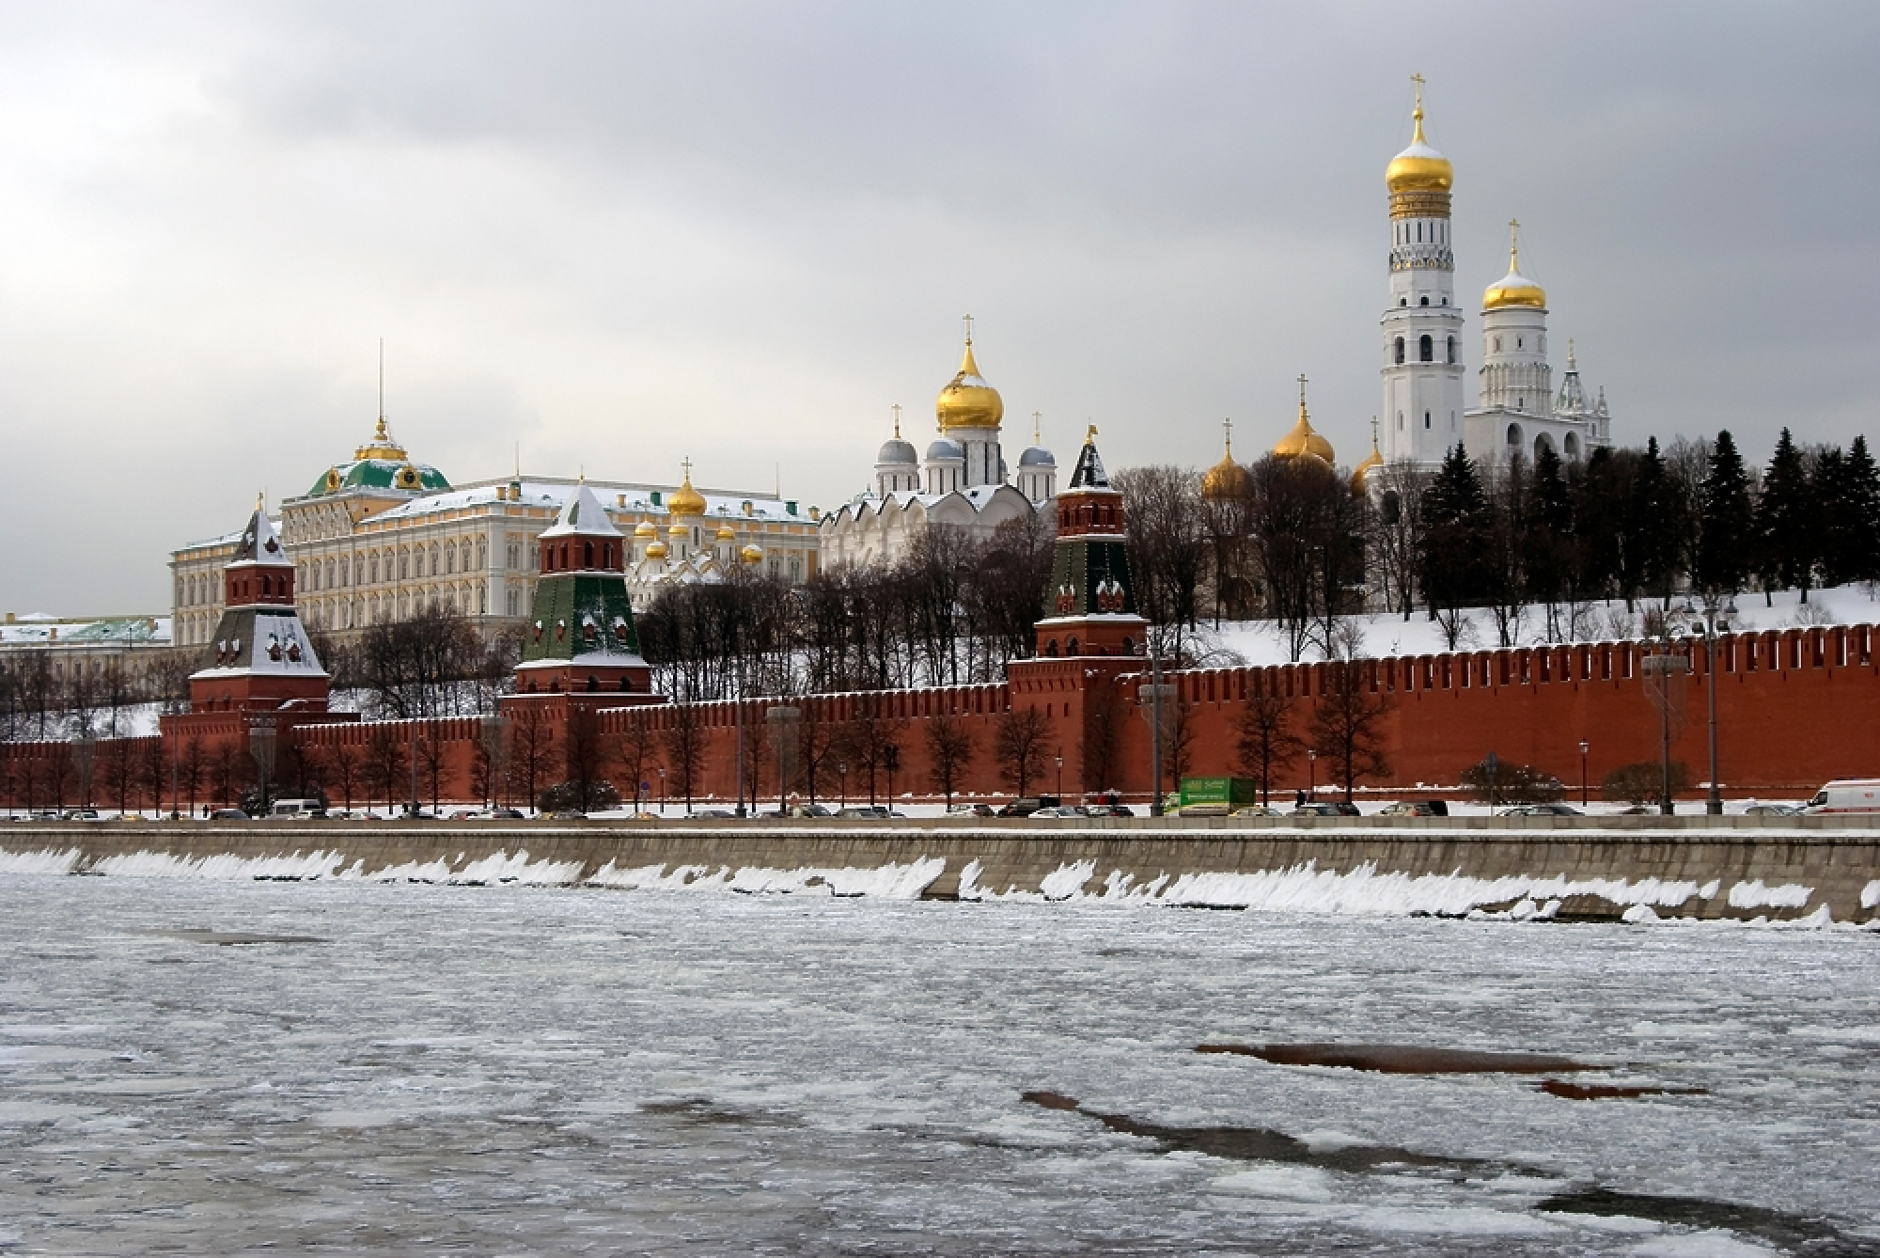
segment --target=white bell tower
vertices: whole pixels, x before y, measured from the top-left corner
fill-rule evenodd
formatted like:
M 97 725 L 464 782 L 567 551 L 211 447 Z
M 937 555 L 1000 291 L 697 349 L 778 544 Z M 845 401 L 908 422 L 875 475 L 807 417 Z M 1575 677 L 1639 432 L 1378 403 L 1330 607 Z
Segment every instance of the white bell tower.
M 1387 461 L 1434 467 L 1463 435 L 1462 315 L 1454 300 L 1454 265 L 1450 236 L 1452 164 L 1424 140 L 1421 75 L 1414 76 L 1417 87 L 1413 141 L 1387 168 L 1392 234 L 1390 257 L 1390 303 L 1383 317 L 1383 455 Z

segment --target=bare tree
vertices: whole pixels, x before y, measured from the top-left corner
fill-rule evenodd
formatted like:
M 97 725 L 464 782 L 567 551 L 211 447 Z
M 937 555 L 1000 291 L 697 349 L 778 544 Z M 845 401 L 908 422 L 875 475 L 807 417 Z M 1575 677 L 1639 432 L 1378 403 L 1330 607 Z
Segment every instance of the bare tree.
M 555 731 L 553 723 L 537 703 L 527 701 L 518 707 L 510 732 L 509 776 L 512 787 L 520 789 L 529 807 L 535 807 L 538 800 L 538 789 L 553 769 Z
M 1242 775 L 1259 782 L 1263 803 L 1269 803 L 1274 773 L 1295 761 L 1305 749 L 1303 741 L 1291 728 L 1290 701 L 1271 687 L 1260 686 L 1233 719 L 1237 763 Z
M 671 775 L 670 788 L 676 788 L 684 797 L 687 813 L 691 812 L 704 760 L 707 737 L 702 715 L 695 706 L 682 704 L 667 708 L 667 720 L 661 738 L 666 763 Z
M 649 714 L 641 710 L 626 717 L 616 745 L 616 760 L 624 777 L 628 778 L 633 792 L 636 809 L 643 806 L 642 785 L 647 784 L 647 775 L 653 772 L 658 757 L 659 741 Z
M 344 809 L 351 811 L 355 787 L 359 783 L 362 764 L 362 754 L 358 747 L 341 738 L 330 750 L 327 760 L 327 767 L 332 783 L 341 789 Z
M 1323 664 L 1324 690 L 1314 710 L 1313 735 L 1315 748 L 1326 758 L 1331 779 L 1341 784 L 1348 802 L 1359 779 L 1385 776 L 1391 771 L 1385 751 L 1386 720 L 1392 704 L 1389 694 L 1371 689 L 1366 684 L 1376 661 L 1335 659 Z
M 589 707 L 577 705 L 570 708 L 564 727 L 563 756 L 563 780 L 569 800 L 576 809 L 585 812 L 609 804 L 617 795 L 607 780 L 614 757 L 613 738 L 603 732 L 599 716 Z
M 877 774 L 888 766 L 892 748 L 896 746 L 907 722 L 889 714 L 883 695 L 868 693 L 856 697 L 853 710 L 844 727 L 843 746 L 852 767 L 866 771 L 870 804 L 877 800 Z
M 443 791 L 442 784 L 449 763 L 448 746 L 440 736 L 436 721 L 427 721 L 421 731 L 417 746 L 419 768 L 429 787 L 429 794 L 433 811 L 437 809 Z
M 1125 469 L 1111 479 L 1122 494 L 1128 526 L 1128 552 L 1138 608 L 1149 623 L 1154 647 L 1164 658 L 1180 659 L 1188 634 L 1198 623 L 1200 590 L 1210 551 L 1198 488 L 1198 479 L 1191 469 L 1162 465 Z
M 1025 796 L 1032 781 L 1042 773 L 1044 760 L 1050 753 L 1049 742 L 1051 723 L 1042 710 L 1035 707 L 1013 707 L 1003 712 L 996 720 L 994 753 L 998 760 L 1001 779 L 1021 797 Z
M 939 714 L 926 723 L 925 738 L 929 761 L 929 779 L 934 789 L 942 793 L 946 806 L 950 809 L 961 778 L 969 767 L 977 748 L 976 740 L 963 722 L 950 714 Z
M 386 802 L 387 809 L 392 808 L 401 789 L 407 781 L 410 767 L 405 733 L 392 724 L 375 725 L 367 737 L 362 768 L 362 779 L 367 789 Z

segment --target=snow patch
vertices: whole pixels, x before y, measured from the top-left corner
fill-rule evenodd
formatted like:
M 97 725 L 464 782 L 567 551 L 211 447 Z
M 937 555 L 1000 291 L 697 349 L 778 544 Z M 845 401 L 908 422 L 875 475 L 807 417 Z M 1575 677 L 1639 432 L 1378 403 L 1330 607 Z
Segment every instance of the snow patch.
M 1797 884 L 1787 884 L 1777 887 L 1768 887 L 1759 879 L 1752 882 L 1738 882 L 1730 889 L 1727 902 L 1733 907 L 1741 909 L 1760 908 L 1799 908 L 1806 905 L 1814 889 Z
M 1860 902 L 1863 909 L 1870 909 L 1880 905 L 1880 878 L 1868 883 L 1862 890 Z
M 589 884 L 622 889 L 758 894 L 820 894 L 844 898 L 863 897 L 904 900 L 918 899 L 946 869 L 943 858 L 922 858 L 905 864 L 891 863 L 876 868 L 805 868 L 783 869 L 754 866 L 733 869 L 724 865 L 714 870 L 700 865 L 617 867 L 611 861 L 589 877 Z
M 82 852 L 75 847 L 64 851 L 49 849 L 33 852 L 12 852 L 0 850 L 0 874 L 49 874 L 64 875 L 72 873 L 82 859 Z

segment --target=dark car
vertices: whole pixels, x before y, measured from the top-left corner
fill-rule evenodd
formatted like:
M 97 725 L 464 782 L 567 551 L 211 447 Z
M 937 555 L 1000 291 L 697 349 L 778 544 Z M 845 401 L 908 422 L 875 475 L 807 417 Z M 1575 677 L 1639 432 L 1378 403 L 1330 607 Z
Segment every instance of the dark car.
M 1307 802 L 1296 806 L 1290 815 L 1301 816 L 1319 816 L 1334 817 L 1346 815 L 1345 808 L 1354 807 L 1328 802 Z
M 209 820 L 249 820 L 249 815 L 240 809 L 230 808 L 222 808 L 211 811 L 209 815 Z
M 1388 806 L 1382 810 L 1382 815 L 1397 816 L 1448 816 L 1446 801 L 1439 800 L 1428 800 L 1399 801 Z
M 1061 802 L 1059 798 L 1052 796 L 1040 796 L 1015 799 L 999 809 L 996 815 L 1003 817 L 1024 817 L 1029 816 L 1043 809 L 1057 807 Z
M 1578 816 L 1583 815 L 1579 810 L 1563 803 L 1535 803 L 1515 806 L 1503 809 L 1498 815 L 1503 816 Z

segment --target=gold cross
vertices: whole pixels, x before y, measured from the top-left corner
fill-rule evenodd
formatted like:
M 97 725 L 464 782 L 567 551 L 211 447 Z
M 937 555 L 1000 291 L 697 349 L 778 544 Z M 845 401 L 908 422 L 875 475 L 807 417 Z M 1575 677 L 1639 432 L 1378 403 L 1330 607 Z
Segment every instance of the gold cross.
M 685 480 L 689 483 L 692 462 L 688 457 L 682 460 L 682 465 Z
M 894 414 L 894 434 L 897 440 L 901 437 L 901 429 L 900 425 L 902 405 L 897 403 L 892 406 Z
M 1302 373 L 1298 378 L 1298 382 L 1300 387 L 1300 404 L 1302 411 L 1306 408 L 1306 386 L 1308 382 L 1307 376 Z
M 1034 421 L 1034 427 L 1033 444 L 1036 446 L 1041 444 L 1040 430 L 1041 420 L 1041 411 L 1035 411 L 1031 414 Z
M 1224 433 L 1224 450 L 1231 455 L 1231 431 L 1232 423 L 1231 418 L 1224 418 L 1222 422 Z
M 971 345 L 971 339 L 973 316 L 967 314 L 963 316 L 963 320 L 965 327 L 965 338 L 966 344 Z
M 1517 219 L 1510 218 L 1509 222 L 1510 232 L 1510 246 L 1511 270 L 1519 269 L 1514 265 L 1518 258 L 1518 230 L 1520 225 Z

